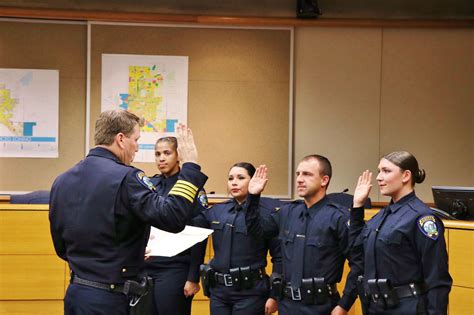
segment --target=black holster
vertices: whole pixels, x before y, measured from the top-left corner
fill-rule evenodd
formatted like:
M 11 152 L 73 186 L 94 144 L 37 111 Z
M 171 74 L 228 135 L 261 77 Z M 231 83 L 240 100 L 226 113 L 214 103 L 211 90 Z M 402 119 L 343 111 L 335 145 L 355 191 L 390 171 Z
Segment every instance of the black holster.
M 240 268 L 236 267 L 238 268 L 233 268 L 229 270 L 229 273 L 232 279 L 232 285 L 236 291 L 240 291 L 242 288 L 241 279 L 241 275 Z
M 313 278 L 314 285 L 315 299 L 315 303 L 319 305 L 327 304 L 329 295 L 328 286 L 325 282 L 324 276 L 320 278 Z
M 200 267 L 200 273 L 201 281 L 203 288 L 203 294 L 208 297 L 210 297 L 210 288 L 215 286 L 215 272 L 210 265 L 206 264 L 202 264 Z
M 251 270 L 250 266 L 248 266 L 246 267 L 237 268 L 240 269 L 240 281 L 241 289 L 245 290 L 248 289 L 252 289 L 255 285 L 255 280 L 251 272 Z M 232 276 L 232 271 L 231 274 Z
M 357 290 L 361 303 L 362 311 L 363 315 L 364 315 L 368 314 L 369 300 L 366 293 L 365 289 L 364 276 L 360 275 L 357 280 Z
M 272 273 L 270 279 L 270 297 L 279 300 L 282 298 L 283 292 L 283 285 L 282 278 L 281 274 L 276 273 Z
M 152 283 L 152 278 L 148 277 L 143 277 L 141 281 L 139 282 L 131 280 L 129 280 L 125 281 L 124 286 L 123 293 L 129 296 L 143 296 L 147 294 L 149 288 Z
M 384 309 L 388 308 L 387 307 L 385 301 L 385 300 L 382 296 L 378 286 L 377 283 L 377 279 L 370 279 L 367 281 L 368 285 L 368 290 L 372 300 L 374 304 L 375 304 Z
M 377 279 L 377 285 L 379 289 L 379 291 L 385 301 L 387 308 L 392 308 L 396 307 L 399 303 L 399 299 L 397 294 L 392 285 L 389 279 Z
M 301 299 L 303 303 L 307 305 L 311 305 L 315 304 L 315 293 L 314 288 L 313 281 L 312 277 L 307 279 L 302 279 L 302 282 L 300 287 Z

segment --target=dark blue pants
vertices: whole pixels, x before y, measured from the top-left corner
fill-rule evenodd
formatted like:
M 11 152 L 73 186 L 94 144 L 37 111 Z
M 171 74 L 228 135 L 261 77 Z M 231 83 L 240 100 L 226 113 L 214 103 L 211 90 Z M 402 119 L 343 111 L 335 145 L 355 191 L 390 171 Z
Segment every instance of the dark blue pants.
M 184 294 L 184 286 L 187 280 L 188 272 L 188 267 L 186 264 L 185 268 L 169 268 L 158 270 L 153 273 L 154 287 L 153 293 L 152 314 L 157 315 L 191 315 L 191 306 L 193 297 L 187 298 Z
M 369 314 L 386 315 L 417 315 L 428 314 L 426 311 L 426 305 L 427 303 L 426 298 L 426 294 L 415 297 L 409 297 L 400 299 L 400 303 L 394 308 L 388 309 L 384 309 L 377 306 L 371 302 L 369 308 Z
M 237 291 L 232 287 L 227 287 L 221 284 L 216 284 L 216 287 L 211 288 L 210 307 L 210 311 L 211 315 L 264 315 L 265 305 L 268 298 L 268 281 L 265 279 L 256 281 L 256 285 L 253 289 Z
M 117 315 L 129 315 L 129 301 L 127 296 L 121 293 L 114 293 L 103 290 L 77 284 L 70 284 L 67 290 L 64 301 L 64 315 L 99 315 L 103 314 L 106 315 L 112 314 Z
M 280 315 L 330 315 L 332 310 L 336 307 L 339 300 L 339 296 L 331 297 L 327 303 L 322 305 L 307 305 L 300 301 L 294 301 L 290 299 L 283 299 L 279 302 L 278 313 Z

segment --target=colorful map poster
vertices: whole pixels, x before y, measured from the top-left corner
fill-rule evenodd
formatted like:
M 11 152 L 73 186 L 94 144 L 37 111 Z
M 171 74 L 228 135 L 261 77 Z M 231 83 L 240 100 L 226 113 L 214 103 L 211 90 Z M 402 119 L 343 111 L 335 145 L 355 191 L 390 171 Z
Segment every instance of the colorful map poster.
M 58 121 L 59 87 L 59 70 L 7 69 L 0 69 L 0 157 L 58 158 Z
M 154 162 L 154 144 L 159 137 L 174 135 L 176 124 L 187 122 L 188 60 L 187 56 L 156 56 L 134 55 L 102 54 L 102 111 L 119 108 L 124 109 L 144 118 L 145 124 L 141 131 L 140 146 L 135 158 L 134 162 Z

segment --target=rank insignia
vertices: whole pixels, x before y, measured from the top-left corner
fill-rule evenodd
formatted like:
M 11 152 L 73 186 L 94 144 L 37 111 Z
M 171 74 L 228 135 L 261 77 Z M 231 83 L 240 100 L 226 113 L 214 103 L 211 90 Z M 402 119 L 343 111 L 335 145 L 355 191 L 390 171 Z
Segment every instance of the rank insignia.
M 149 178 L 142 172 L 138 172 L 137 174 L 137 178 L 140 183 L 147 188 L 152 191 L 154 191 L 156 190 L 155 186 L 154 186 Z
M 422 233 L 426 236 L 436 241 L 439 235 L 438 227 L 435 216 L 430 215 L 426 215 L 418 219 L 418 226 Z

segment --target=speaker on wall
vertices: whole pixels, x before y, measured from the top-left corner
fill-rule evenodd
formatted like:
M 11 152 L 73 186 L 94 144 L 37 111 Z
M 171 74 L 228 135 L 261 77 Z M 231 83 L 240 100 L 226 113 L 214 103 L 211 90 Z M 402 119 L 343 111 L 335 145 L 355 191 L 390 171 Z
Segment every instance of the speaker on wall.
M 320 14 L 321 16 L 321 11 L 316 0 L 297 0 L 297 17 L 300 18 L 317 18 Z

